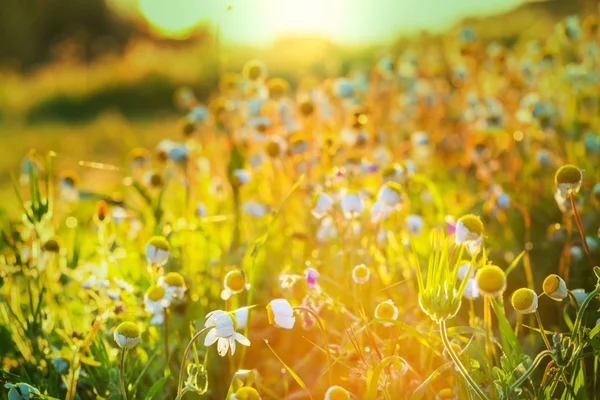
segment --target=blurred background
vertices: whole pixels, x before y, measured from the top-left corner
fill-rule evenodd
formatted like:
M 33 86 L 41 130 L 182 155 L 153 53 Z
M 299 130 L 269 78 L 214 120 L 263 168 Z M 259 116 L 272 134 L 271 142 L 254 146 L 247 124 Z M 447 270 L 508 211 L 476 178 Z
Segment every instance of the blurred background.
M 172 102 L 174 90 L 183 85 L 191 87 L 201 101 L 207 101 L 225 71 L 239 71 L 247 60 L 257 58 L 265 62 L 271 76 L 281 76 L 295 86 L 300 77 L 313 76 L 320 78 L 345 74 L 353 68 L 365 67 L 387 54 L 396 55 L 418 40 L 440 40 L 443 45 L 464 26 L 472 26 L 483 42 L 495 40 L 507 44 L 543 37 L 562 17 L 598 10 L 598 0 L 552 0 L 546 1 L 500 0 L 148 0 L 1 0 L 0 12 L 0 195 L 7 192 L 11 171 L 18 171 L 20 161 L 29 148 L 57 151 L 57 163 L 73 168 L 81 159 L 119 164 L 128 148 L 156 143 L 158 138 L 179 136 L 177 125 L 178 111 Z M 84 183 L 92 186 L 97 181 L 86 175 Z

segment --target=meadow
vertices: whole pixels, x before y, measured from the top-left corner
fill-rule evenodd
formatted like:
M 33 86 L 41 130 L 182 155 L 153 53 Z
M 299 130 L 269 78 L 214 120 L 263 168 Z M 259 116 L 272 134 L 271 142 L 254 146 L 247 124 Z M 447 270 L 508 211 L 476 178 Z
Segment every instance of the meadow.
M 135 42 L 123 58 L 105 58 L 87 66 L 73 61 L 68 46 L 60 59 L 29 77 L 3 71 L 1 92 L 0 229 L 0 399 L 328 399 L 595 399 L 600 395 L 599 241 L 600 191 L 597 168 L 600 157 L 598 93 L 600 58 L 598 21 L 592 16 L 566 18 L 537 40 L 526 36 L 493 42 L 467 26 L 443 36 L 423 35 L 395 43 L 388 52 L 338 48 L 323 40 L 288 39 L 268 53 L 238 48 L 229 59 L 214 43 L 176 49 Z

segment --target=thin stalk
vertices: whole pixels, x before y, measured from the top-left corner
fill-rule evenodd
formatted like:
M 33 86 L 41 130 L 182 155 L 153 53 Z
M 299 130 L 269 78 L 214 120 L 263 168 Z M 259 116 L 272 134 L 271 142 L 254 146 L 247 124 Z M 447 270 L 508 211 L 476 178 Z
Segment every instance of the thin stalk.
M 325 351 L 327 358 L 328 365 L 329 385 L 333 387 L 333 366 L 331 358 L 329 343 L 327 335 L 319 316 L 312 310 L 306 307 L 299 306 L 294 308 L 294 310 L 303 311 L 309 313 L 316 321 L 318 325 L 322 335 L 325 347 Z
M 513 202 L 514 207 L 518 209 L 522 216 L 524 221 L 525 233 L 525 245 L 524 264 L 526 277 L 529 288 L 533 290 L 534 288 L 533 276 L 530 259 L 528 246 L 530 242 L 531 232 L 531 220 L 530 215 L 526 208 L 522 204 L 515 202 Z
M 123 400 L 127 400 L 127 395 L 125 382 L 124 373 L 124 369 L 125 361 L 127 350 L 123 348 L 121 352 L 120 363 L 120 381 L 121 395 L 122 393 Z
M 452 347 L 447 334 L 446 323 L 444 320 L 439 323 L 440 332 L 442 341 L 447 352 L 456 366 L 460 373 L 471 388 L 477 395 L 480 399 L 484 400 L 488 400 L 487 396 L 473 379 L 468 372 L 460 360 L 459 356 L 457 355 Z
M 169 314 L 167 308 L 163 308 L 164 316 L 164 322 L 163 324 L 164 328 L 163 337 L 164 335 L 165 356 L 165 361 L 166 369 L 169 369 L 169 343 L 168 322 Z
M 377 391 L 379 384 L 379 377 L 384 368 L 390 365 L 396 363 L 400 363 L 402 364 L 406 362 L 400 357 L 398 356 L 390 356 L 380 361 L 376 367 L 368 383 L 367 394 L 366 392 L 365 399 L 369 400 L 373 400 L 377 398 Z
M 575 218 L 580 234 L 584 247 L 585 251 L 590 262 L 593 268 L 596 264 L 594 261 L 588 246 L 584 231 L 578 211 L 576 205 L 573 192 L 571 190 L 570 195 L 570 200 L 574 214 Z
M 579 330 L 582 322 L 583 316 L 589 304 L 600 292 L 600 286 L 597 286 L 585 299 L 578 311 L 576 319 L 571 336 L 573 337 Z
M 544 330 L 542 321 L 540 316 L 539 311 L 536 310 L 535 314 L 539 329 L 540 329 L 540 333 L 546 346 L 548 350 L 552 351 L 552 347 L 549 342 Z
M 195 342 L 198 338 L 212 327 L 208 327 L 204 328 L 195 334 L 185 348 L 181 363 L 178 385 L 177 396 L 176 400 L 181 400 L 181 395 L 183 384 L 183 377 L 185 369 L 186 361 L 190 351 Z

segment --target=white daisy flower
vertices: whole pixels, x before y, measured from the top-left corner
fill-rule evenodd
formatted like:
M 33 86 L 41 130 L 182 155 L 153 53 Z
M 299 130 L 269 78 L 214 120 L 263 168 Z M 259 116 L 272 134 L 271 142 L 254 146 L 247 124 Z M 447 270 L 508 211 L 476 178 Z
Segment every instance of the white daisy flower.
M 270 324 L 280 328 L 288 329 L 292 329 L 294 325 L 295 321 L 294 311 L 292 307 L 288 301 L 284 299 L 273 299 L 267 307 L 268 316 Z
M 245 329 L 246 325 L 247 325 L 249 312 L 250 307 L 242 307 L 237 309 L 232 312 L 234 316 L 237 323 L 237 330 L 239 331 Z
M 422 230 L 424 225 L 424 222 L 422 217 L 418 215 L 414 214 L 410 214 L 412 215 L 407 216 L 405 220 L 407 228 L 408 233 L 412 236 L 418 236 Z
M 139 342 L 141 337 L 141 333 L 139 327 L 135 323 L 127 321 L 128 322 L 123 322 L 115 329 L 114 334 L 114 340 L 121 348 L 126 349 L 130 349 L 136 346 Z
M 155 236 L 150 238 L 146 246 L 146 257 L 149 263 L 156 264 L 154 265 L 162 266 L 166 264 L 169 258 L 169 244 L 165 238 L 161 236 Z
M 364 210 L 364 206 L 362 198 L 357 193 L 351 192 L 343 196 L 341 200 L 341 207 L 344 214 L 348 219 L 355 218 L 359 216 Z
M 463 293 L 463 297 L 473 300 L 479 297 L 480 294 L 478 285 L 477 284 L 477 280 L 473 278 L 469 278 L 466 283 L 465 286 Z
M 217 310 L 207 314 L 206 319 L 205 328 L 212 327 L 208 332 L 205 338 L 204 345 L 207 347 L 217 342 L 217 346 L 218 354 L 223 357 L 227 354 L 231 347 L 231 354 L 234 355 L 236 348 L 236 341 L 242 345 L 246 346 L 250 346 L 250 341 L 240 333 L 236 332 L 235 322 L 232 315 L 221 310 Z
M 336 386 L 333 386 L 329 387 L 325 394 L 324 399 L 325 400 L 348 400 L 350 399 L 350 395 L 348 391 L 347 390 L 340 386 L 334 385 Z
M 460 218 L 456 224 L 455 241 L 457 245 L 462 244 L 466 245 L 471 253 L 476 253 L 478 250 L 482 241 L 483 233 L 483 223 L 479 217 L 472 214 L 468 214 Z
M 354 267 L 352 273 L 352 277 L 355 283 L 360 284 L 364 284 L 368 282 L 370 278 L 370 270 L 365 264 L 361 264 Z
M 157 314 L 162 314 L 165 308 L 168 308 L 170 304 L 170 300 L 166 295 L 166 291 L 164 287 L 159 285 L 154 285 L 149 288 L 144 295 L 144 299 L 145 311 L 150 313 L 154 315 Z
M 399 313 L 398 308 L 396 307 L 391 299 L 382 302 L 378 304 L 375 310 L 375 318 L 388 319 L 392 319 L 397 320 Z M 383 323 L 389 326 L 389 323 Z
M 187 289 L 184 278 L 179 274 L 175 272 L 171 272 L 163 276 L 161 276 L 158 281 L 158 285 L 164 287 L 166 294 L 166 298 L 171 301 L 184 299 L 184 294 Z
M 238 185 L 242 185 L 246 184 L 250 181 L 251 177 L 251 175 L 249 171 L 242 169 L 236 169 L 233 173 L 234 178 L 236 182 Z
M 312 213 L 315 217 L 320 219 L 324 217 L 331 209 L 334 203 L 330 196 L 323 192 L 321 192 L 316 194 L 313 198 L 311 208 Z
M 557 301 L 561 301 L 568 296 L 568 290 L 565 282 L 559 275 L 552 274 L 545 278 L 543 285 L 543 290 L 546 295 L 553 300 Z

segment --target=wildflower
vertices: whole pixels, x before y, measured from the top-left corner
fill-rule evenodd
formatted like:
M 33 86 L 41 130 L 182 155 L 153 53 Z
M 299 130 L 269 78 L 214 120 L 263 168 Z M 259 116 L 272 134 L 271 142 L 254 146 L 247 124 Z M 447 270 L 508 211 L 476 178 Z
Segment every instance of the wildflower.
M 402 166 L 398 164 L 394 164 L 394 165 L 387 167 L 382 170 L 382 174 L 384 182 L 395 181 L 399 180 L 403 177 L 404 173 L 405 172 L 403 167 Z
M 249 61 L 244 65 L 243 70 L 243 76 L 247 79 L 252 81 L 256 81 L 262 79 L 266 77 L 267 71 L 266 66 L 260 61 L 255 59 Z
M 154 236 L 149 239 L 146 246 L 146 257 L 149 263 L 151 263 L 155 265 L 162 266 L 166 264 L 169 258 L 170 253 L 169 244 L 165 238 L 161 236 Z
M 189 149 L 185 144 L 181 143 L 176 143 L 168 150 L 167 155 L 168 159 L 176 163 L 184 163 L 188 160 L 189 154 Z
M 457 275 L 459 280 L 463 280 L 466 276 L 468 272 L 469 274 L 468 278 L 470 279 L 475 277 L 475 271 L 472 269 L 470 269 L 470 262 L 465 262 L 459 266 Z M 469 271 L 469 269 L 470 270 L 470 274 Z
M 309 288 L 313 288 L 315 287 L 317 283 L 317 279 L 319 276 L 319 274 L 317 270 L 313 268 L 307 268 L 304 272 L 306 281 Z
M 546 295 L 553 300 L 557 301 L 561 301 L 566 298 L 568 294 L 568 290 L 565 282 L 559 275 L 551 274 L 544 279 L 543 286 L 543 290 Z
M 582 259 L 583 255 L 583 251 L 581 247 L 577 246 L 572 246 L 569 251 L 572 258 L 576 261 L 578 261 Z
M 314 216 L 319 219 L 324 217 L 331 209 L 333 205 L 333 201 L 330 196 L 323 192 L 315 194 L 313 198 L 311 205 L 311 211 Z
M 135 148 L 129 152 L 128 158 L 131 168 L 141 168 L 145 167 L 148 163 L 149 153 L 147 149 L 143 148 Z
M 482 241 L 483 231 L 484 227 L 480 217 L 472 214 L 468 214 L 459 219 L 456 225 L 455 241 L 457 245 L 463 244 L 467 245 L 471 253 L 476 253 Z
M 166 297 L 171 301 L 175 300 L 182 299 L 187 288 L 186 287 L 184 278 L 178 273 L 174 272 L 170 272 L 164 276 L 161 276 L 158 280 L 158 285 L 163 286 L 166 292 Z
M 196 206 L 196 216 L 198 217 L 202 217 L 206 216 L 208 212 L 207 209 L 206 205 L 202 204 L 204 203 L 199 202 Z
M 325 394 L 324 400 L 349 400 L 350 398 L 350 394 L 347 390 L 340 386 L 335 385 L 337 386 L 333 386 L 329 387 Z
M 358 194 L 354 192 L 350 192 L 345 195 L 341 200 L 341 206 L 342 210 L 347 218 L 349 219 L 358 217 L 359 214 L 363 212 L 364 208 L 363 202 L 361 198 Z
M 212 327 L 207 334 L 205 338 L 204 345 L 207 347 L 217 342 L 217 346 L 218 354 L 223 357 L 227 354 L 230 348 L 232 356 L 235 352 L 236 346 L 236 341 L 245 346 L 250 346 L 250 341 L 240 333 L 236 332 L 236 323 L 232 315 L 221 310 L 217 310 L 207 314 L 206 319 L 205 327 Z
M 388 319 L 392 319 L 397 320 L 399 312 L 397 307 L 396 307 L 391 299 L 387 300 L 382 302 L 378 304 L 375 310 L 375 318 Z
M 73 171 L 67 170 L 62 172 L 59 183 L 60 191 L 60 195 L 62 199 L 68 202 L 73 201 L 77 201 L 79 198 L 79 192 L 77 188 L 79 180 L 78 175 Z
M 269 90 L 270 98 L 274 100 L 278 100 L 285 96 L 289 90 L 289 86 L 288 82 L 281 78 L 273 78 L 268 81 L 267 86 Z
M 525 314 L 530 314 L 536 312 L 538 307 L 538 298 L 537 294 L 533 290 L 526 288 L 521 288 L 514 292 L 511 299 L 511 303 L 513 307 L 518 313 Z
M 151 189 L 155 189 L 160 188 L 164 186 L 164 179 L 160 172 L 159 172 L 155 170 L 149 170 L 144 173 L 143 178 L 143 182 L 146 187 Z
M 231 296 L 231 295 L 241 293 L 245 289 L 249 289 L 251 285 L 246 282 L 246 277 L 243 271 L 238 269 L 234 269 L 226 274 L 224 280 L 224 289 L 221 294 L 221 298 L 224 300 L 228 300 Z
M 407 216 L 405 220 L 407 228 L 408 233 L 413 236 L 418 236 L 423 228 L 424 224 L 423 219 L 421 216 L 414 214 L 410 214 L 412 215 Z
M 233 173 L 233 180 L 236 185 L 241 186 L 248 183 L 250 180 L 251 176 L 249 171 L 242 169 L 236 169 Z
M 294 325 L 295 321 L 294 311 L 292 307 L 288 301 L 284 299 L 274 299 L 268 304 L 267 309 L 269 323 L 279 328 L 292 329 Z
M 495 203 L 498 207 L 506 209 L 510 206 L 510 197 L 505 193 L 501 191 L 495 193 Z
M 153 325 L 158 325 L 163 323 L 163 315 L 164 309 L 169 307 L 170 303 L 170 299 L 166 295 L 166 291 L 163 286 L 158 285 L 154 285 L 149 288 L 144 295 L 144 299 L 145 311 L 151 313 L 153 316 L 151 323 Z
M 242 307 L 237 309 L 232 312 L 234 317 L 237 324 L 237 330 L 241 330 L 245 329 L 246 326 L 248 321 L 249 307 Z
M 131 349 L 136 346 L 139 342 L 141 337 L 141 333 L 139 328 L 136 324 L 132 322 L 127 321 L 120 323 L 114 332 L 114 340 L 121 348 L 126 349 Z
M 468 299 L 473 300 L 479 297 L 480 293 L 479 288 L 477 284 L 477 280 L 473 278 L 469 278 L 466 283 L 464 289 L 463 293 L 463 297 L 467 298 Z
M 506 288 L 506 276 L 504 271 L 500 267 L 493 265 L 488 265 L 483 267 L 477 272 L 476 277 L 477 283 L 481 293 L 488 296 L 496 297 L 502 293 Z
M 8 400 L 28 400 L 31 398 L 36 398 L 41 395 L 40 391 L 36 388 L 26 383 L 19 383 L 15 385 L 9 383 L 5 383 L 4 388 L 9 389 L 8 396 Z
M 370 269 L 364 264 L 359 264 L 353 268 L 352 275 L 352 277 L 355 283 L 360 284 L 364 284 L 368 282 L 370 278 Z
M 398 183 L 394 182 L 386 182 L 381 188 L 378 193 L 377 199 L 381 201 L 386 205 L 391 207 L 395 207 L 399 205 L 403 200 L 403 196 L 402 187 Z
M 261 400 L 260 394 L 259 394 L 257 390 L 253 388 L 248 386 L 244 386 L 239 389 L 234 393 L 230 395 L 230 400 Z
M 555 184 L 560 192 L 561 196 L 566 199 L 569 195 L 574 194 L 578 192 L 581 186 L 582 182 L 582 174 L 581 170 L 577 167 L 573 165 L 565 165 L 558 169 L 555 175 Z
M 317 240 L 322 242 L 328 240 L 330 240 L 338 236 L 338 231 L 333 219 L 330 217 L 326 217 L 321 220 L 321 223 L 316 233 Z
M 256 201 L 245 201 L 242 206 L 244 212 L 252 217 L 261 218 L 266 215 L 268 211 L 268 207 L 264 204 Z

